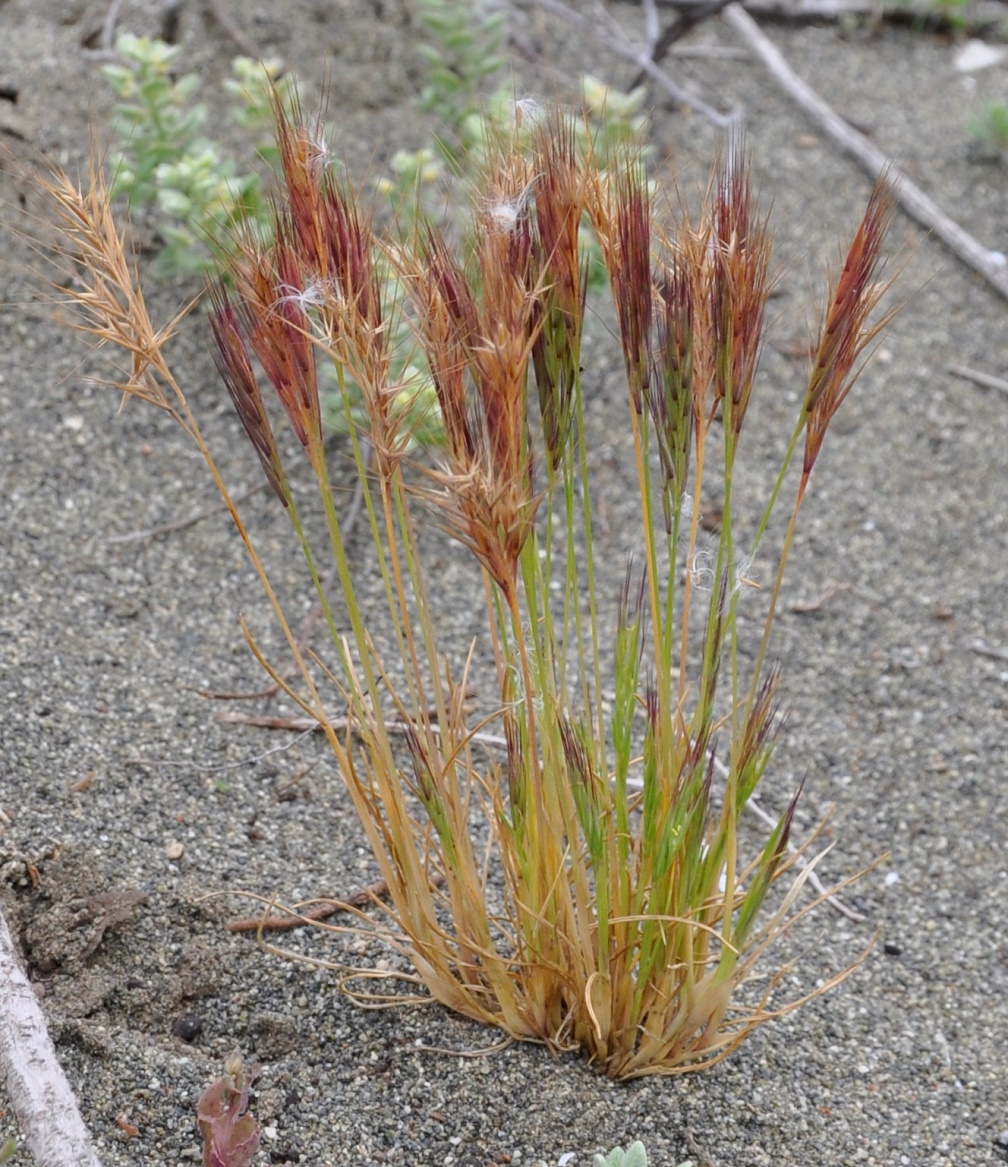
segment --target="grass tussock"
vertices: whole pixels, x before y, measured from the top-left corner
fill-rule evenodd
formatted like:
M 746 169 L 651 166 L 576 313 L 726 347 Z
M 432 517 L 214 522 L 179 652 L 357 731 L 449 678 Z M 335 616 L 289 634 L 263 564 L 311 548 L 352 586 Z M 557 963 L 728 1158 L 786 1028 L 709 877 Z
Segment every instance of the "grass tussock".
M 559 1050 L 580 1050 L 612 1078 L 690 1070 L 715 1063 L 781 1008 L 770 1000 L 786 968 L 740 994 L 767 948 L 812 901 L 789 846 L 798 792 L 758 850 L 744 854 L 738 822 L 771 759 L 778 718 L 778 669 L 768 661 L 770 633 L 795 524 L 827 430 L 877 332 L 884 241 L 895 203 L 884 182 L 876 186 L 827 301 L 809 380 L 773 487 L 746 547 L 733 536 L 733 490 L 770 295 L 770 235 L 737 140 L 717 163 L 700 216 L 661 230 L 641 158 L 628 150 L 603 171 L 561 112 L 542 117 L 489 149 L 469 236 L 459 245 L 424 223 L 406 240 L 377 234 L 358 194 L 329 169 L 315 126 L 276 102 L 280 178 L 270 245 L 243 238 L 210 295 L 210 326 L 218 370 L 266 476 L 290 522 L 324 606 L 338 664 L 331 672 L 299 651 L 245 526 L 231 511 L 301 668 L 302 684 L 287 691 L 325 730 L 389 894 L 387 934 L 407 952 L 426 991 L 457 1012 Z M 162 349 L 173 327 L 153 328 L 97 167 L 83 191 L 59 174 L 48 183 L 79 278 L 71 290 L 87 331 L 131 356 L 122 391 L 165 408 L 199 444 L 224 498 L 228 494 Z M 593 556 L 592 455 L 586 436 L 581 348 L 586 316 L 585 230 L 594 232 L 609 276 L 627 385 L 623 418 L 636 466 L 637 551 L 617 598 L 599 593 Z M 493 714 L 475 721 L 467 705 L 471 659 L 448 660 L 417 532 L 431 517 L 478 561 L 497 691 L 479 695 Z M 366 426 L 347 418 L 385 602 L 380 656 L 341 533 L 319 410 L 319 364 L 363 391 Z M 405 289 L 411 331 L 431 370 L 446 439 L 433 461 L 417 458 L 393 374 L 397 328 L 382 294 L 389 266 Z M 786 491 L 798 481 L 772 579 L 764 631 L 751 669 L 743 668 L 737 617 L 748 568 Z M 328 537 L 312 545 L 273 427 L 278 416 L 295 432 L 314 477 Z M 702 548 L 699 498 L 714 477 L 725 502 L 715 547 Z M 339 615 L 319 586 L 322 559 L 334 560 L 342 593 Z M 330 717 L 336 691 L 351 728 L 339 733 Z M 478 732 L 494 732 L 507 748 L 489 757 Z

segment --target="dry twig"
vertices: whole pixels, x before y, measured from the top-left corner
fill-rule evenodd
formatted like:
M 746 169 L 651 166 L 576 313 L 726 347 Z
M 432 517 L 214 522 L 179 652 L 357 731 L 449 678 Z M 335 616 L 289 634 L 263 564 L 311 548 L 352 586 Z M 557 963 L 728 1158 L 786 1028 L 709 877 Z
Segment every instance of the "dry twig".
M 217 720 L 227 723 L 243 724 L 259 728 L 280 729 L 303 733 L 324 728 L 321 722 L 309 717 L 289 717 L 234 711 L 218 715 Z M 507 749 L 506 737 L 482 732 L 474 732 L 471 736 L 471 742 L 493 749 Z M 392 735 L 407 737 L 413 730 L 404 722 L 386 721 L 386 729 Z M 335 731 L 341 733 L 350 727 L 350 718 L 344 717 L 329 719 L 329 723 Z M 436 736 L 441 735 L 440 727 L 435 723 L 428 728 Z
M 103 21 L 100 38 L 100 48 L 105 51 L 110 51 L 114 48 L 115 40 L 115 32 L 122 6 L 122 0 L 111 0 Z
M 594 6 L 591 12 L 583 12 L 559 0 L 536 0 L 536 8 L 552 13 L 589 32 L 597 41 L 619 57 L 637 65 L 641 71 L 677 103 L 698 113 L 721 129 L 728 129 L 738 120 L 735 113 L 722 113 L 673 81 L 652 59 L 648 48 L 635 46 L 630 40 L 621 25 L 600 5 Z M 524 5 L 529 0 L 521 0 Z
M 968 266 L 983 277 L 994 290 L 1008 300 L 1008 266 L 1003 255 L 984 247 L 950 218 L 876 146 L 846 122 L 808 85 L 796 75 L 780 52 L 763 33 L 750 15 L 736 2 L 726 6 L 723 18 L 745 41 L 785 93 L 826 132 L 831 139 L 852 156 L 875 178 L 887 172 L 901 205 L 910 216 L 937 236 Z
M 704 0 L 704 2 L 678 8 L 676 18 L 663 29 L 648 37 L 648 56 L 654 65 L 660 65 L 677 43 L 696 27 L 721 11 L 730 0 Z M 644 82 L 649 73 L 642 68 L 631 84 L 631 88 L 635 88 Z M 653 7 L 654 0 L 650 0 Z
M 288 930 L 327 919 L 336 914 L 346 912 L 355 912 L 386 898 L 390 892 L 387 882 L 381 879 L 345 897 L 339 898 L 327 898 L 319 897 L 288 908 L 278 905 L 282 914 L 274 914 L 242 918 L 230 921 L 224 927 L 227 932 L 236 932 Z M 443 874 L 435 872 L 430 875 L 430 885 L 435 888 L 442 887 L 445 881 Z
M 971 382 L 983 388 L 993 389 L 1008 394 L 1008 380 L 977 370 L 962 365 L 954 364 L 948 366 L 948 370 L 951 374 Z
M 155 759 L 136 757 L 128 759 L 129 764 L 140 766 L 172 767 L 176 768 L 183 767 L 190 768 L 202 773 L 212 773 L 241 768 L 257 764 L 274 755 L 285 752 L 298 744 L 300 739 L 309 735 L 319 729 L 319 723 L 308 719 L 300 719 L 309 722 L 307 727 L 301 729 L 299 737 L 283 745 L 274 747 L 255 755 L 232 762 L 206 765 L 192 761 L 179 761 L 168 759 Z M 286 719 L 278 719 L 285 723 L 275 728 L 291 728 Z
M 904 25 L 935 32 L 976 35 L 990 29 L 1003 27 L 1004 5 L 997 0 L 970 0 L 969 13 L 915 0 L 744 0 L 744 8 L 753 16 L 781 22 L 798 23 L 861 20 L 873 26 L 882 22 Z M 652 0 L 656 7 L 671 9 L 681 16 L 688 15 L 707 4 L 710 0 Z
M 1008 649 L 991 645 L 980 637 L 971 642 L 970 649 L 977 654 L 992 659 L 1000 661 L 1008 661 Z

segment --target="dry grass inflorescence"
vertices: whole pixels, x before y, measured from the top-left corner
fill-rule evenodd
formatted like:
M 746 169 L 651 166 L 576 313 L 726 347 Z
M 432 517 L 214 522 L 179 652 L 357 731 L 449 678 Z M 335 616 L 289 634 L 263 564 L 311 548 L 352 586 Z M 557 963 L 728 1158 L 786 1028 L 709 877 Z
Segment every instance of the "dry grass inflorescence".
M 163 350 L 174 325 L 153 326 L 97 166 L 83 191 L 61 174 L 48 183 L 79 278 L 71 290 L 92 336 L 126 350 L 132 367 L 118 388 L 164 409 L 196 440 L 225 499 L 301 671 L 292 687 L 249 641 L 268 672 L 327 735 L 388 892 L 388 903 L 358 920 L 402 948 L 431 997 L 512 1037 L 581 1052 L 612 1078 L 690 1070 L 716 1063 L 764 1021 L 797 1003 L 771 1001 L 787 969 L 776 969 L 756 988 L 751 974 L 770 944 L 820 897 L 804 895 L 815 860 L 799 863 L 790 840 L 797 793 L 755 854 L 745 849 L 738 823 L 770 760 L 777 723 L 778 670 L 767 657 L 772 623 L 795 525 L 825 434 L 880 326 L 883 244 L 895 204 L 884 183 L 876 187 L 827 299 L 811 371 L 775 483 L 743 548 L 733 534 L 733 487 L 771 291 L 769 231 L 756 202 L 743 148 L 734 140 L 716 166 L 701 213 L 661 228 L 641 156 L 628 149 L 601 168 L 570 115 L 524 111 L 488 152 L 468 237 L 458 245 L 423 220 L 405 239 L 377 233 L 356 192 L 332 171 L 315 122 L 276 103 L 280 182 L 270 244 L 242 237 L 210 297 L 216 364 L 269 483 L 288 517 L 325 610 L 335 665 L 301 650 Z M 586 313 L 585 224 L 591 225 L 608 270 L 626 376 L 625 425 L 632 440 L 639 505 L 638 549 L 618 598 L 598 594 L 593 559 L 592 463 L 583 410 L 581 349 Z M 448 630 L 435 625 L 419 532 L 428 514 L 479 563 L 496 690 L 476 715 L 467 701 L 474 655 L 450 661 Z M 362 390 L 366 422 L 347 417 L 384 599 L 381 656 L 341 531 L 319 408 L 319 365 Z M 434 461 L 417 453 L 392 370 L 403 367 L 390 345 L 404 334 L 383 301 L 381 265 L 391 264 L 407 291 L 405 314 L 433 378 L 446 438 Z M 739 601 L 774 507 L 797 482 L 757 650 L 740 654 Z M 274 432 L 277 413 L 266 386 L 301 442 L 326 520 L 320 547 L 301 518 L 318 502 L 294 487 Z M 710 476 L 723 492 L 723 518 L 713 546 L 706 546 L 695 503 Z M 341 595 L 334 606 L 320 584 L 323 560 L 334 559 Z M 604 635 L 615 603 L 615 635 Z

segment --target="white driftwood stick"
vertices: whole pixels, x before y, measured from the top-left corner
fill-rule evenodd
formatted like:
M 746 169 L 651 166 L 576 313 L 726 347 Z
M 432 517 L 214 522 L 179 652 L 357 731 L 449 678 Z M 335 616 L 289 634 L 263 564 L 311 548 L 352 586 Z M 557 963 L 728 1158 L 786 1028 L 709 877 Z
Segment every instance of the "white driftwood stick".
M 1003 5 L 997 0 L 973 0 L 967 14 L 944 15 L 941 9 L 926 0 L 744 0 L 744 8 L 752 15 L 790 23 L 857 18 L 869 22 L 869 27 L 886 20 L 930 28 L 955 26 L 960 32 L 978 35 L 985 29 L 999 26 L 1004 18 Z M 652 0 L 660 8 L 674 8 L 677 13 L 688 15 L 707 0 Z
M 948 371 L 958 377 L 968 380 L 981 387 L 997 390 L 1008 395 L 1008 380 L 958 364 L 948 365 Z
M 6 921 L 0 911 L 0 1073 L 27 1147 L 39 1167 L 101 1167 L 69 1084 L 60 1066 L 35 994 L 18 963 Z
M 905 211 L 944 242 L 962 261 L 979 274 L 1003 297 L 1008 299 L 1008 267 L 1004 255 L 984 247 L 950 218 L 915 184 L 899 170 L 885 153 L 841 118 L 822 98 L 794 73 L 782 55 L 745 10 L 736 2 L 726 6 L 722 13 L 723 18 L 744 40 L 782 89 L 843 149 L 855 158 L 875 179 L 884 172 L 890 175 L 897 198 Z

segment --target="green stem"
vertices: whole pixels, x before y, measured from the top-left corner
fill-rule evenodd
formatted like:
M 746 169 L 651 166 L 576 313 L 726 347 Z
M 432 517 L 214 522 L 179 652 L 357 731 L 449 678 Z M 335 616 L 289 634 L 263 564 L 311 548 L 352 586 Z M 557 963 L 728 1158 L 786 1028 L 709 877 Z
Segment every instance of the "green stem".
M 578 445 L 578 461 L 581 484 L 581 494 L 585 551 L 585 571 L 589 612 L 588 619 L 591 635 L 592 673 L 594 688 L 594 718 L 598 742 L 603 742 L 605 738 L 602 678 L 594 559 L 592 515 L 581 379 L 579 375 L 575 378 L 575 409 Z M 573 546 L 572 520 L 568 520 L 570 524 L 568 538 Z M 580 627 L 580 613 L 578 604 L 576 617 Z M 591 702 L 586 699 L 586 709 L 591 709 Z M 582 676 L 587 677 L 587 670 L 582 667 Z M 583 642 L 579 635 L 579 654 Z M 587 686 L 587 678 L 583 683 Z

